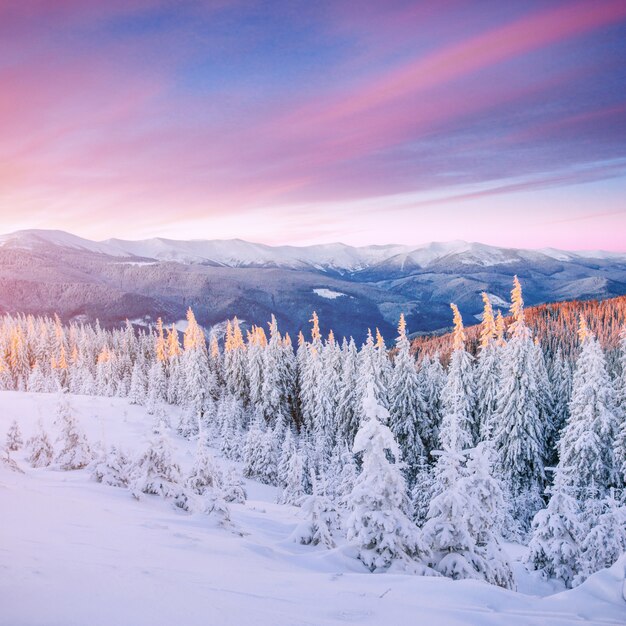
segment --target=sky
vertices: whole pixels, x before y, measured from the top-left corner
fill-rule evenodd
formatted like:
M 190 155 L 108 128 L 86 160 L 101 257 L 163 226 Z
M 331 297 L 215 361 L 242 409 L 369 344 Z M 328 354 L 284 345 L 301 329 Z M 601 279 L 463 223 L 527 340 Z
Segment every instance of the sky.
M 461 239 L 511 247 L 626 250 L 626 0 L 567 1 L 435 0 L 421 2 L 348 0 L 201 1 L 169 0 L 0 0 L 0 233 L 29 228 L 56 228 L 94 239 L 165 237 L 187 239 L 239 238 L 267 243 L 300 245 L 340 241 L 355 245 L 440 241 Z

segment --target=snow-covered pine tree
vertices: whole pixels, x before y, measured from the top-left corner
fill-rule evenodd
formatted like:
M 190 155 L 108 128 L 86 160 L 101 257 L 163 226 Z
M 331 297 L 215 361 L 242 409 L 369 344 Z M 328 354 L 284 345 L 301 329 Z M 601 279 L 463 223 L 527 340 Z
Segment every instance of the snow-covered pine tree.
M 439 429 L 441 421 L 441 393 L 446 380 L 446 374 L 444 370 L 438 352 L 432 358 L 426 355 L 420 360 L 418 368 L 418 378 L 427 413 L 426 431 L 422 436 L 423 441 L 427 452 L 429 453 L 438 447 L 439 435 Z M 429 456 L 426 461 L 430 461 Z
M 129 487 L 133 496 L 138 500 L 144 494 L 158 495 L 165 498 L 178 498 L 181 491 L 181 473 L 179 465 L 173 461 L 170 443 L 164 433 L 159 433 L 151 438 L 145 451 L 141 454 L 132 467 L 130 473 Z
M 307 545 L 322 545 L 328 549 L 336 547 L 332 532 L 337 527 L 338 515 L 332 500 L 325 493 L 325 481 L 323 477 L 319 479 L 313 474 L 310 478 L 312 486 L 312 494 L 301 498 L 299 503 L 302 509 L 303 520 L 295 529 L 291 537 L 295 542 Z
M 246 408 L 250 401 L 249 383 L 248 379 L 247 366 L 246 348 L 238 319 L 235 316 L 232 322 L 228 321 L 226 335 L 223 367 L 226 386 L 228 392 L 238 398 Z
M 148 414 L 153 415 L 160 403 L 165 402 L 167 393 L 167 383 L 165 373 L 164 365 L 162 361 L 156 359 L 151 366 L 148 373 L 148 379 L 146 401 L 146 409 Z
M 291 374 L 288 368 L 288 362 L 283 349 L 283 341 L 279 332 L 276 317 L 272 315 L 269 325 L 270 339 L 266 347 L 263 351 L 261 405 L 266 421 L 273 423 L 277 421 L 283 421 L 286 426 L 290 420 L 290 409 L 289 405 L 290 397 L 290 385 L 289 378 Z
M 547 464 L 553 467 L 558 463 L 558 448 L 557 443 L 561 432 L 569 416 L 569 403 L 571 399 L 572 387 L 572 373 L 570 365 L 568 361 L 563 355 L 560 347 L 559 347 L 551 362 L 551 366 L 549 372 L 550 383 L 553 391 L 553 406 L 552 425 L 550 429 L 550 436 L 547 446 L 548 451 Z
M 613 450 L 614 448 L 615 467 L 620 485 L 623 489 L 626 489 L 626 325 L 621 329 L 620 336 L 619 365 L 619 374 L 616 380 L 616 400 L 618 411 L 618 422 Z
M 239 503 L 245 503 L 247 496 L 243 479 L 235 467 L 231 467 L 224 472 L 222 479 L 222 489 L 223 497 L 226 502 Z
M 546 508 L 537 512 L 532 522 L 532 532 L 526 562 L 534 569 L 539 571 L 544 577 L 561 579 L 567 587 L 571 587 L 575 577 L 580 570 L 580 547 L 583 536 L 583 526 L 581 522 L 579 505 L 572 493 L 572 489 L 566 484 L 562 470 L 558 467 L 555 471 L 554 484 L 548 490 L 551 496 Z
M 618 502 L 610 493 L 599 502 L 600 508 L 599 513 L 581 543 L 579 560 L 580 564 L 578 575 L 574 579 L 574 586 L 580 584 L 589 576 L 602 569 L 611 567 L 626 550 L 626 506 Z
M 495 425 L 494 420 L 497 404 L 497 400 L 500 381 L 500 348 L 497 344 L 497 333 L 494 314 L 491 302 L 487 293 L 482 291 L 484 308 L 480 334 L 480 351 L 477 358 L 476 381 L 476 411 L 480 440 L 491 440 Z
M 502 533 L 506 510 L 505 495 L 499 481 L 494 478 L 492 470 L 493 465 L 492 460 L 493 454 L 491 442 L 480 442 L 477 446 L 468 452 L 466 467 L 465 488 L 471 506 L 464 514 L 468 516 L 470 530 L 476 542 L 476 549 L 485 567 L 484 571 L 480 572 L 487 582 L 509 589 L 515 589 L 515 582 L 510 563 L 502 547 Z
M 194 462 L 185 480 L 186 487 L 199 496 L 204 496 L 220 488 L 222 480 L 220 471 L 212 455 L 205 442 L 200 440 L 197 445 Z
M 432 470 L 424 458 L 417 469 L 413 486 L 410 493 L 412 520 L 421 528 L 427 519 L 430 502 L 433 496 L 434 479 Z
M 218 422 L 220 431 L 220 452 L 228 459 L 237 461 L 242 459 L 245 440 L 244 437 L 244 409 L 241 400 L 232 395 L 228 395 L 220 399 L 218 406 L 216 420 Z
M 261 327 L 253 326 L 252 331 L 248 334 L 247 351 L 247 365 L 249 386 L 250 400 L 253 407 L 262 407 L 263 389 L 264 355 L 267 344 L 267 340 L 264 332 Z
M 475 420 L 475 402 L 474 379 L 472 365 L 472 358 L 466 350 L 464 346 L 466 338 L 460 313 L 455 304 L 451 304 L 454 315 L 453 351 L 451 357 L 446 381 L 442 391 L 441 403 L 442 411 L 442 420 L 440 434 L 441 446 L 445 448 L 450 447 L 452 442 L 446 441 L 446 437 L 452 434 L 453 429 L 458 429 L 452 435 L 459 441 L 450 449 L 459 451 L 472 447 L 477 437 L 477 426 Z
M 346 521 L 347 539 L 358 549 L 358 557 L 370 571 L 387 569 L 396 563 L 402 565 L 414 572 L 427 573 L 424 561 L 430 557 L 429 550 L 423 542 L 419 530 L 407 516 L 408 502 L 406 482 L 402 473 L 401 455 L 399 447 L 386 423 L 388 419 L 388 411 L 377 402 L 374 387 L 374 382 L 371 378 L 366 386 L 366 393 L 363 402 L 363 420 L 355 438 L 353 453 L 362 455 L 362 467 L 348 500 L 350 513 Z
M 338 505 L 341 509 L 348 509 L 351 495 L 358 476 L 358 470 L 354 455 L 350 448 L 346 446 L 341 455 L 341 470 L 338 476 L 337 487 L 334 494 Z
M 118 446 L 112 445 L 94 460 L 91 466 L 91 475 L 94 480 L 103 484 L 116 487 L 128 487 L 129 473 L 131 465 L 131 459 Z
M 183 410 L 178 428 L 178 432 L 184 437 L 188 438 L 198 435 L 201 421 L 209 403 L 209 390 L 215 382 L 211 380 L 211 372 L 208 365 L 208 356 L 204 332 L 197 323 L 191 309 L 189 309 L 187 315 L 188 324 L 184 338 L 184 352 L 181 358 L 182 373 L 184 378 Z
M 18 451 L 23 445 L 23 440 L 22 436 L 17 420 L 13 420 L 11 424 L 7 433 L 5 445 L 7 450 L 12 451 Z
M 545 478 L 544 469 L 544 457 L 547 446 L 545 439 L 550 426 L 541 422 L 540 402 L 533 356 L 534 348 L 530 330 L 525 322 L 521 285 L 516 275 L 512 292 L 511 314 L 513 318 L 509 331 L 511 338 L 503 349 L 501 363 L 501 384 L 494 421 L 496 425 L 493 435 L 497 456 L 497 466 L 513 496 L 512 503 L 513 514 L 523 530 L 527 530 L 534 515 L 543 505 L 541 497 Z
M 256 413 L 246 437 L 243 454 L 243 462 L 244 466 L 243 471 L 245 477 L 262 480 L 265 478 L 268 467 L 272 462 L 272 453 L 271 449 L 268 445 L 269 439 L 266 435 L 266 428 L 264 419 L 260 409 Z
M 282 488 L 278 497 L 278 502 L 282 504 L 298 505 L 304 495 L 303 478 L 304 465 L 300 451 L 293 438 L 291 431 L 288 431 L 283 444 L 280 467 L 280 480 Z
M 559 463 L 564 483 L 572 489 L 572 495 L 582 501 L 589 486 L 594 485 L 599 491 L 600 498 L 604 497 L 610 488 L 618 483 L 613 449 L 613 445 L 617 432 L 617 413 L 614 396 L 614 390 L 608 374 L 604 354 L 598 342 L 589 330 L 582 315 L 579 325 L 579 337 L 582 344 L 582 349 L 577 361 L 573 379 L 573 388 L 569 411 L 570 415 L 562 431 L 559 443 Z
M 80 428 L 76 419 L 72 414 L 68 414 L 63 417 L 61 425 L 61 434 L 57 440 L 61 448 L 55 458 L 55 462 L 64 470 L 71 470 L 82 469 L 91 463 L 93 459 L 93 455 L 86 437 Z
M 396 340 L 397 351 L 395 357 L 393 370 L 390 383 L 390 415 L 389 426 L 400 447 L 406 466 L 408 482 L 412 485 L 417 471 L 426 452 L 421 435 L 428 430 L 425 404 L 421 394 L 415 361 L 410 352 L 410 345 L 406 332 L 405 316 L 401 313 L 398 329 L 398 336 Z
M 32 467 L 37 468 L 46 467 L 51 464 L 54 456 L 54 450 L 47 433 L 45 431 L 41 422 L 39 422 L 37 431 L 27 442 L 27 460 Z
M 142 362 L 138 358 L 135 362 L 133 366 L 129 392 L 128 399 L 130 404 L 143 405 L 146 399 L 146 380 Z
M 358 393 L 357 387 L 358 371 L 358 352 L 354 341 L 351 337 L 349 342 L 345 342 L 342 348 L 342 359 L 341 374 L 338 393 L 337 421 L 338 433 L 348 447 L 351 448 L 359 426 Z

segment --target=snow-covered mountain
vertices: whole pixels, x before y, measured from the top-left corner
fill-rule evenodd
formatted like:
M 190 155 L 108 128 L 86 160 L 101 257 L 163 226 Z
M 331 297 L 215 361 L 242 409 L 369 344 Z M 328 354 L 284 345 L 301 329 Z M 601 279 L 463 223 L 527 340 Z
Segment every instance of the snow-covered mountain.
M 8 312 L 59 313 L 64 319 L 98 317 L 103 324 L 114 324 L 127 319 L 153 321 L 158 316 L 171 323 L 183 319 L 187 306 L 193 306 L 203 324 L 214 325 L 235 314 L 251 323 L 263 323 L 275 312 L 284 329 L 294 333 L 306 326 L 312 310 L 317 310 L 326 329 L 332 327 L 339 335 L 354 335 L 360 339 L 369 327 L 378 327 L 390 337 L 401 311 L 407 315 L 410 331 L 433 331 L 450 325 L 449 302 L 455 301 L 470 320 L 481 311 L 480 291 L 491 293 L 495 307 L 508 300 L 512 275 L 518 274 L 523 282 L 527 304 L 578 298 L 603 298 L 626 293 L 626 253 L 510 249 L 459 241 L 412 246 L 398 245 L 354 247 L 339 243 L 301 247 L 265 245 L 238 240 L 179 241 L 159 238 L 137 241 L 114 239 L 96 242 L 61 231 L 28 230 L 0 236 L 0 309 Z

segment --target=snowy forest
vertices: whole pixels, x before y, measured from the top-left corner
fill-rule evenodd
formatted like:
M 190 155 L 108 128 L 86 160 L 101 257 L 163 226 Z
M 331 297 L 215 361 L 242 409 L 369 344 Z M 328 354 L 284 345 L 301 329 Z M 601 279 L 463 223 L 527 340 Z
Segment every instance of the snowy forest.
M 502 543 L 506 540 L 527 544 L 526 566 L 573 588 L 601 569 L 611 566 L 626 549 L 626 325 L 610 351 L 599 342 L 596 321 L 581 314 L 566 346 L 533 331 L 525 316 L 521 285 L 515 277 L 508 317 L 494 311 L 486 293 L 481 324 L 474 332 L 472 350 L 458 308 L 451 303 L 452 331 L 445 350 L 413 349 L 403 316 L 392 346 L 378 332 L 370 333 L 359 348 L 353 338 L 322 337 L 317 314 L 312 313 L 310 337 L 282 335 L 273 317 L 266 331 L 257 325 L 245 332 L 236 317 L 228 322 L 222 335 L 203 331 L 190 308 L 184 333 L 158 322 L 153 329 L 139 331 L 130 324 L 111 332 L 97 325 L 62 324 L 59 319 L 5 315 L 0 321 L 0 389 L 57 394 L 57 441 L 43 428 L 26 442 L 16 419 L 6 435 L 4 462 L 25 445 L 30 465 L 41 468 L 54 463 L 67 470 L 88 468 L 96 481 L 128 489 L 135 498 L 155 493 L 182 510 L 205 512 L 228 524 L 230 503 L 246 499 L 241 474 L 220 471 L 213 457 L 215 449 L 224 458 L 240 462 L 244 477 L 279 487 L 279 503 L 301 506 L 302 520 L 293 541 L 333 548 L 340 537 L 356 548 L 359 560 L 371 571 L 402 571 L 422 575 L 481 580 L 515 590 L 515 577 Z M 152 418 L 150 443 L 139 457 L 86 438 L 72 412 L 74 394 L 127 398 L 130 404 L 143 405 Z M 193 468 L 184 474 L 171 456 L 170 438 L 183 437 L 197 442 Z

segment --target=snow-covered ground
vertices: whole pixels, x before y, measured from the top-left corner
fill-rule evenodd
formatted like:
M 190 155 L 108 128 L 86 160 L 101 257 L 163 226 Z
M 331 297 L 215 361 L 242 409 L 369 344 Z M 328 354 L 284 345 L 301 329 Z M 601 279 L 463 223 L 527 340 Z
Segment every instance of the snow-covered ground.
M 519 592 L 511 592 L 476 581 L 455 581 L 406 575 L 368 573 L 345 544 L 333 550 L 294 544 L 289 538 L 298 521 L 298 508 L 274 504 L 277 489 L 247 481 L 248 502 L 231 505 L 233 528 L 220 528 L 210 516 L 185 514 L 154 495 L 135 501 L 127 490 L 93 483 L 87 470 L 30 469 L 22 451 L 13 454 L 24 473 L 17 473 L 0 464 L 0 625 L 112 625 L 227 624 L 308 625 L 354 623 L 371 624 L 529 624 L 554 625 L 626 623 L 625 556 L 614 567 L 596 574 L 576 590 L 563 592 L 559 586 L 539 580 L 518 562 L 515 566 Z M 141 407 L 127 405 L 127 400 L 72 396 L 71 404 L 90 440 L 121 445 L 131 453 L 143 449 L 153 419 Z M 38 418 L 53 436 L 56 399 L 53 395 L 0 392 L 0 444 L 12 420 L 17 417 L 25 439 L 34 432 Z M 172 434 L 177 458 L 184 469 L 191 464 L 195 445 Z M 509 544 L 510 557 L 519 561 L 525 548 Z

